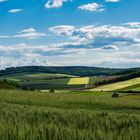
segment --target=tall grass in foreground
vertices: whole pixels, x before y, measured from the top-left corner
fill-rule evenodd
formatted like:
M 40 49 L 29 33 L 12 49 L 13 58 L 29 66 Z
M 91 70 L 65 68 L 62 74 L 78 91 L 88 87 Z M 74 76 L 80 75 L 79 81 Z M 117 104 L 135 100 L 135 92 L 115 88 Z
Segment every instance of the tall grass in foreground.
M 6 91 L 2 90 L 4 91 L 0 91 L 0 140 L 139 140 L 140 136 L 140 104 L 139 99 L 122 99 L 124 98 L 116 99 L 111 99 L 110 96 L 104 94 L 99 96 L 97 92 L 94 96 L 92 93 L 82 94 L 56 94 L 50 95 L 50 94 L 30 92 L 18 91 Z

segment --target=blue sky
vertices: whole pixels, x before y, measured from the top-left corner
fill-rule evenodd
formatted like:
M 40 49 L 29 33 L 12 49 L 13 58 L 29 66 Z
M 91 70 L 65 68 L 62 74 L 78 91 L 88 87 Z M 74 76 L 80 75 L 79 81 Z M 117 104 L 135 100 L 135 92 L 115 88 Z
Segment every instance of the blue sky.
M 140 0 L 0 0 L 0 69 L 13 66 L 35 65 L 54 66 L 77 65 L 108 67 L 136 67 L 140 66 L 140 15 L 139 17 L 140 9 Z

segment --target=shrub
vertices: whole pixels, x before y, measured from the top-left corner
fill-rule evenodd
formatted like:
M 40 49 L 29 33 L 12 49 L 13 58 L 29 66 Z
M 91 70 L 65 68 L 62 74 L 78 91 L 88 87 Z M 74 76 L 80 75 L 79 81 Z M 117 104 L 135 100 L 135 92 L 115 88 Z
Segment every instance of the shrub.
M 0 89 L 16 89 L 20 88 L 18 84 L 18 83 L 11 81 L 9 81 L 5 79 L 4 80 L 0 80 Z
M 50 93 L 54 93 L 55 92 L 54 89 L 50 89 L 49 91 Z
M 112 98 L 118 98 L 119 96 L 119 94 L 115 92 L 115 93 L 112 94 Z

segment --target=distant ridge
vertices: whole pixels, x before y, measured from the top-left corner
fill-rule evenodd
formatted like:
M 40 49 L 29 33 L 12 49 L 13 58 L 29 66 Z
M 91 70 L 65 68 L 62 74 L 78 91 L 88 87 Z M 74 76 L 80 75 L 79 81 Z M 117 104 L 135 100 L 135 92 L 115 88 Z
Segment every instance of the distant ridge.
M 130 74 L 133 73 L 140 72 L 140 68 L 108 68 L 94 67 L 78 66 L 54 66 L 56 67 L 50 66 L 24 66 L 22 67 L 13 67 L 7 68 L 4 70 L 0 70 L 0 76 L 4 75 L 20 73 L 24 72 L 37 73 L 43 72 L 44 73 L 58 73 L 71 75 L 80 76 L 101 76 L 118 75 Z

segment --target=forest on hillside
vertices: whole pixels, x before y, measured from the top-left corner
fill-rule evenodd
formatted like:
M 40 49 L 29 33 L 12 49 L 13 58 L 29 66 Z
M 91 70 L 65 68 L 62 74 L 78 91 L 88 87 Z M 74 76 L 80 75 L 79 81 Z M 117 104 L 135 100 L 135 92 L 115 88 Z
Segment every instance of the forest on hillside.
M 36 72 L 51 73 L 58 73 L 71 75 L 82 76 L 102 76 L 119 75 L 130 74 L 135 72 L 139 72 L 140 70 L 140 68 L 127 68 L 129 69 L 125 68 L 124 69 L 114 68 L 108 68 L 92 67 L 76 66 L 72 66 L 56 67 L 39 66 L 26 66 L 24 67 L 15 67 L 7 68 L 4 70 L 0 70 L 0 76 L 11 74 L 26 72 L 31 72 L 31 73 L 33 72 L 38 73 Z

